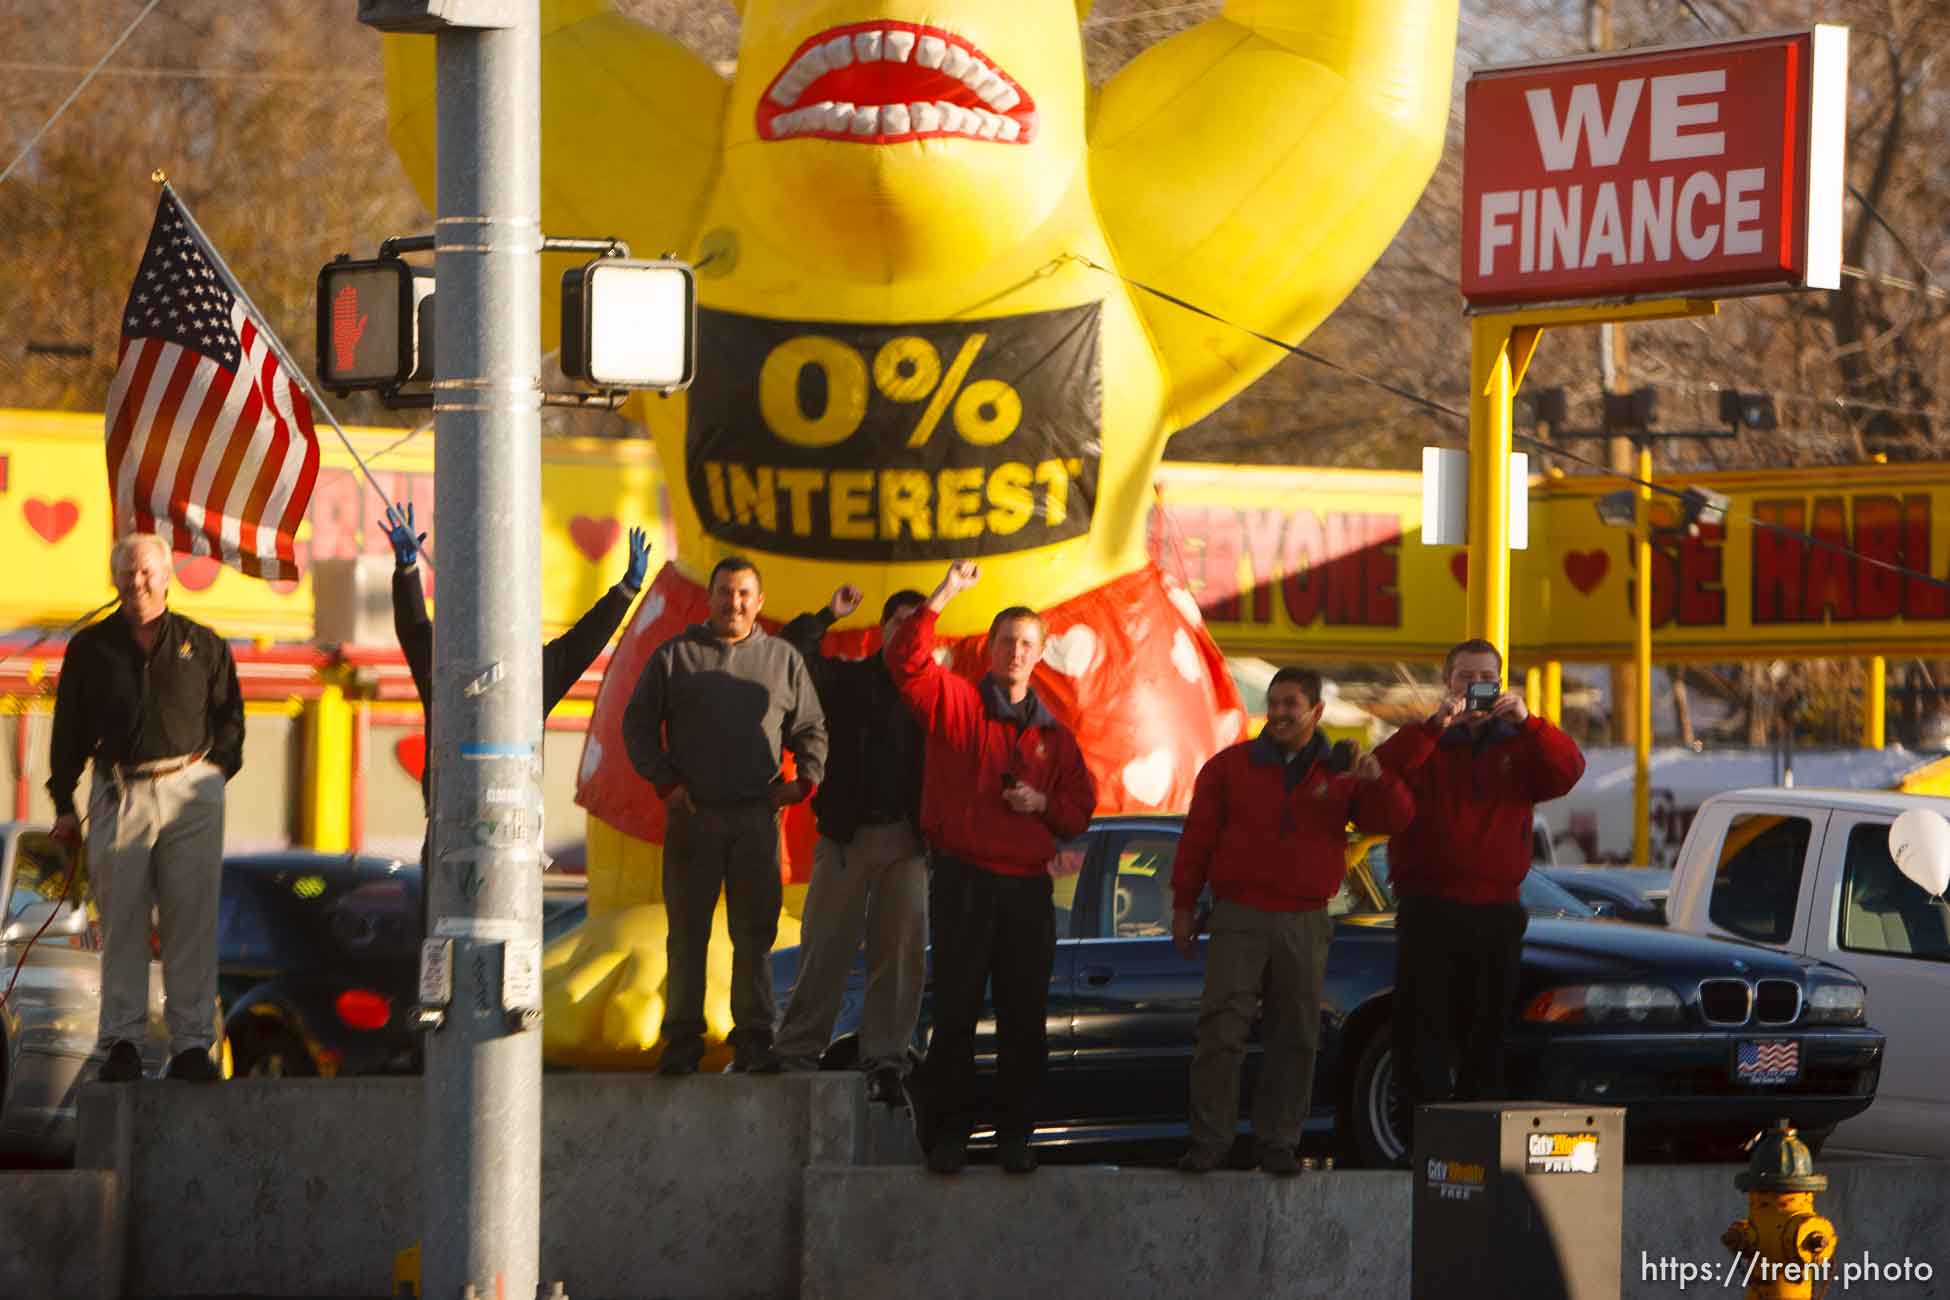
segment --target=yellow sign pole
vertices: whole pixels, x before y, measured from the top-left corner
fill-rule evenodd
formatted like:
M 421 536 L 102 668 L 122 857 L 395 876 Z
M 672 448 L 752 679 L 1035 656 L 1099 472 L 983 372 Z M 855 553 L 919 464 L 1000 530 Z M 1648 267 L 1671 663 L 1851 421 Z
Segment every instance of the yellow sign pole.
M 1586 306 L 1542 307 L 1476 315 L 1471 322 L 1470 449 L 1466 615 L 1467 637 L 1487 639 L 1508 662 L 1510 588 L 1509 567 L 1510 454 L 1514 443 L 1513 399 L 1545 328 L 1716 315 L 1717 301 L 1679 298 Z M 1638 453 L 1635 552 L 1637 560 L 1635 658 L 1637 664 L 1635 698 L 1634 862 L 1644 864 L 1649 860 L 1650 673 L 1651 656 L 1650 447 L 1642 442 Z M 1545 693 L 1554 705 L 1560 692 L 1551 688 Z
M 1636 449 L 1636 499 L 1634 540 L 1636 579 L 1635 583 L 1634 686 L 1632 707 L 1634 720 L 1634 817 L 1633 864 L 1649 865 L 1649 796 L 1651 737 L 1651 673 L 1652 665 L 1651 612 L 1652 602 L 1651 535 L 1652 531 L 1651 500 L 1652 453 L 1649 440 L 1638 439 Z
M 1475 315 L 1471 320 L 1470 440 L 1466 636 L 1490 641 L 1507 662 L 1509 639 L 1509 460 L 1514 442 L 1513 400 L 1545 328 L 1715 315 L 1719 305 L 1713 300 L 1674 298 L 1610 304 L 1529 308 Z
M 1880 750 L 1886 746 L 1886 659 L 1878 654 L 1868 660 L 1864 703 L 1862 744 L 1864 748 Z

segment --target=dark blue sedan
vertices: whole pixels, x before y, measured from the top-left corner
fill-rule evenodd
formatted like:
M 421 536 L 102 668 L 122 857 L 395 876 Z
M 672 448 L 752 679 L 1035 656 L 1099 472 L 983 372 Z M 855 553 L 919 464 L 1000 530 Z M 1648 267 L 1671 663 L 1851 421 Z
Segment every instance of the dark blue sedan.
M 1508 1035 L 1513 1098 L 1623 1105 L 1636 1147 L 1657 1141 L 1693 1149 L 1720 1148 L 1789 1115 L 1811 1144 L 1872 1103 L 1884 1037 L 1866 1025 L 1863 985 L 1838 967 L 1753 946 L 1598 919 L 1585 904 L 1533 873 L 1523 887 L 1531 917 Z M 1036 1138 L 1038 1145 L 1092 1151 L 1180 1141 L 1185 1137 L 1189 1070 L 1204 964 L 1186 960 L 1171 946 L 1171 871 L 1180 831 L 1179 817 L 1100 818 L 1054 860 L 1058 940 L 1049 1001 L 1050 1062 Z M 1395 937 L 1383 855 L 1372 851 L 1357 864 L 1330 909 L 1338 920 L 1323 993 L 1321 1046 L 1307 1137 L 1351 1163 L 1384 1167 L 1405 1159 L 1402 1106 L 1393 1082 L 1390 1026 Z M 828 1065 L 847 1065 L 865 985 L 856 968 Z M 784 950 L 774 963 L 781 1005 L 797 972 L 796 950 Z M 977 1045 L 979 1064 L 993 1068 L 993 1023 L 984 1021 Z M 1757 1054 L 1776 1065 L 1791 1056 L 1794 1068 L 1756 1072 L 1750 1064 Z M 1257 1071 L 1256 1052 L 1249 1054 L 1243 1086 L 1249 1097 Z

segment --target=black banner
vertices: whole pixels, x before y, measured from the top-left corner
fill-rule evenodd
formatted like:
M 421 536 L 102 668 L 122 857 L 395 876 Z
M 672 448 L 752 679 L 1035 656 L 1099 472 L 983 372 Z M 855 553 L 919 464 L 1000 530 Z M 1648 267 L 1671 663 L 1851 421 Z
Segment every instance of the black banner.
M 699 371 L 688 395 L 687 485 L 706 531 L 727 542 L 780 554 L 871 562 L 898 562 L 985 556 L 1034 548 L 1087 532 L 1094 509 L 1100 460 L 1102 398 L 1099 307 L 1087 306 L 995 319 L 878 326 L 764 319 L 705 309 L 699 311 Z

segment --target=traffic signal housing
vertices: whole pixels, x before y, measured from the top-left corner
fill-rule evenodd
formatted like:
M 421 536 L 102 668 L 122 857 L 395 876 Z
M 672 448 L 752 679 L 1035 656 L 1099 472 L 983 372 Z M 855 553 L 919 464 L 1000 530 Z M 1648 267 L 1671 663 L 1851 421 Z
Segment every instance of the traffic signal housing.
M 608 389 L 650 388 L 669 393 L 688 387 L 696 371 L 695 330 L 696 299 L 694 271 L 688 264 L 671 259 L 636 260 L 604 256 L 563 273 L 560 364 L 565 376 Z

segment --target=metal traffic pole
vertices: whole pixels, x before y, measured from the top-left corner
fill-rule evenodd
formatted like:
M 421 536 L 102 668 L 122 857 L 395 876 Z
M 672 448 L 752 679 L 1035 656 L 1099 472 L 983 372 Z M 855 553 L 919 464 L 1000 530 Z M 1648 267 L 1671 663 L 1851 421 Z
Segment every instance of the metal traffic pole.
M 485 1295 L 533 1296 L 537 1289 L 540 1209 L 541 1036 L 529 1013 L 539 1014 L 541 671 L 540 657 L 539 14 L 534 4 L 517 4 L 507 29 L 442 31 L 437 40 L 436 306 L 438 347 L 434 388 L 436 510 L 447 562 L 435 614 L 431 915 L 436 938 L 453 938 L 453 1000 L 444 1026 L 428 1036 L 425 1079 L 423 1296 L 447 1300 L 471 1282 Z
M 540 77 L 539 10 L 534 0 L 360 0 L 360 21 L 387 31 L 435 34 L 437 80 L 435 257 L 437 337 L 433 391 L 436 509 L 443 558 L 434 619 L 431 842 L 426 877 L 431 931 L 421 965 L 426 1034 L 422 1159 L 422 1297 L 457 1300 L 471 1287 L 482 1296 L 533 1297 L 539 1274 L 541 1067 L 539 1022 L 541 750 L 540 577 Z

